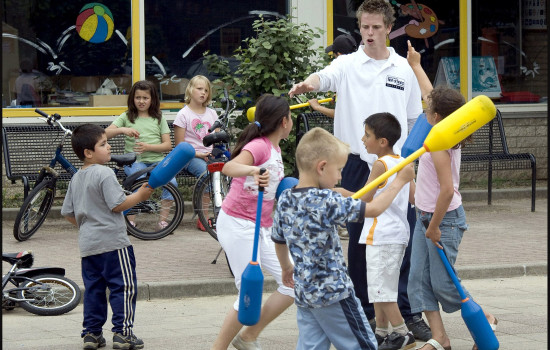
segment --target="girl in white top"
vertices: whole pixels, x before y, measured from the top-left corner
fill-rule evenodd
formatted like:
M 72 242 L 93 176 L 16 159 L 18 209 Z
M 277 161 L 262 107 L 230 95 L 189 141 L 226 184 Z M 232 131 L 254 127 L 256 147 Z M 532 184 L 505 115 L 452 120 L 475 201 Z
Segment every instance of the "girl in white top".
M 179 111 L 174 121 L 174 135 L 175 145 L 185 141 L 191 144 L 195 150 L 195 157 L 182 168 L 198 178 L 207 171 L 207 162 L 212 150 L 213 146 L 205 147 L 203 144 L 203 138 L 208 135 L 208 131 L 218 118 L 216 112 L 211 108 L 207 107 L 210 103 L 212 99 L 212 90 L 210 81 L 205 76 L 197 75 L 190 80 L 186 88 L 185 97 L 185 101 L 186 105 Z M 198 219 L 197 222 L 197 228 L 203 231 L 206 231 Z M 204 203 L 205 207 L 208 208 L 208 203 Z

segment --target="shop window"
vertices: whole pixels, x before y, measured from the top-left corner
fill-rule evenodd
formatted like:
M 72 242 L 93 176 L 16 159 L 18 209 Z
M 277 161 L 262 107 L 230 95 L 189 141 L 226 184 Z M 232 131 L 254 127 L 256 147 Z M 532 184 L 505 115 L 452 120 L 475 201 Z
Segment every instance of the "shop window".
M 126 59 L 131 55 L 129 45 L 130 13 L 130 1 L 114 1 L 104 5 L 88 1 L 32 0 L 3 2 L 2 43 L 2 67 L 3 107 L 91 106 L 91 96 L 95 94 L 117 94 L 128 88 L 128 78 L 131 73 L 131 62 Z M 113 88 L 107 79 L 113 77 L 121 85 Z
M 230 67 L 235 68 L 237 63 L 230 58 L 245 38 L 254 36 L 252 25 L 253 21 L 259 18 L 257 13 L 264 13 L 267 19 L 279 16 L 286 16 L 289 7 L 286 0 L 195 1 L 145 0 L 145 41 L 146 79 L 153 81 L 159 88 L 163 101 L 183 101 L 182 89 L 190 78 L 198 74 L 202 74 L 213 80 L 217 78 L 208 72 L 203 63 L 203 53 L 207 51 L 221 56 L 229 61 Z
M 483 57 L 494 62 L 497 77 L 502 90 L 501 96 L 497 101 L 504 103 L 534 103 L 547 100 L 548 73 L 547 52 L 548 38 L 546 28 L 546 12 L 545 1 L 535 0 L 473 0 L 472 5 L 473 22 L 472 49 L 472 55 Z M 472 67 L 474 73 L 482 68 L 478 66 Z
M 491 97 L 497 103 L 527 103 L 546 102 L 548 91 L 548 40 L 546 18 L 546 2 L 539 0 L 472 0 L 472 78 L 472 95 L 483 94 Z M 445 83 L 459 88 L 459 25 L 459 0 L 448 1 L 428 0 L 413 2 L 403 0 L 390 0 L 396 11 L 396 20 L 389 37 L 391 46 L 401 55 L 406 57 L 408 39 L 417 51 L 422 52 L 422 65 L 431 81 L 435 84 Z M 356 20 L 355 13 L 360 1 L 342 0 L 334 1 L 334 36 L 344 33 L 351 33 L 359 43 L 361 39 Z

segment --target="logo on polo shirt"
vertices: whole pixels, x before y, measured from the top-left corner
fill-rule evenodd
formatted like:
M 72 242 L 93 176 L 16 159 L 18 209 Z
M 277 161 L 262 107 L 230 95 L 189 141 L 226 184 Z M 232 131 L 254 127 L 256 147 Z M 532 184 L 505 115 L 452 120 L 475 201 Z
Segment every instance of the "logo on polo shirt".
M 391 88 L 395 88 L 400 90 L 404 90 L 405 82 L 403 79 L 396 77 L 391 76 L 387 76 L 386 79 L 386 86 Z

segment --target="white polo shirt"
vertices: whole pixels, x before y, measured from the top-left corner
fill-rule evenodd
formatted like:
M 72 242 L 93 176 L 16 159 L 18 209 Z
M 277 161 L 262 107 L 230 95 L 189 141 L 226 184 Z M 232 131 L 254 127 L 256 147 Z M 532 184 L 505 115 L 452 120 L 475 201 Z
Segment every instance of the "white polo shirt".
M 341 55 L 328 66 L 322 70 L 316 73 L 320 79 L 320 91 L 333 91 L 337 93 L 337 99 L 334 124 L 334 135 L 341 140 L 349 144 L 351 148 L 351 153 L 357 154 L 372 167 L 378 156 L 372 154 L 368 154 L 361 140 L 364 134 L 364 120 L 373 113 L 386 112 L 392 113 L 399 120 L 401 127 L 401 137 L 394 146 L 394 153 L 399 154 L 410 129 L 422 111 L 420 87 L 414 73 L 405 58 L 398 55 L 393 48 L 388 47 L 391 56 L 382 64 L 366 55 L 362 44 L 356 52 L 346 55 Z

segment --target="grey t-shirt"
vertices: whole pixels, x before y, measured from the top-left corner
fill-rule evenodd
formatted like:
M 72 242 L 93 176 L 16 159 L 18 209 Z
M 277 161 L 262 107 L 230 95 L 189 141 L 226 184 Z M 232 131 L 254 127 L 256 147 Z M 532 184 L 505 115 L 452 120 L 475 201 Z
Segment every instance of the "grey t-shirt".
M 126 196 L 117 180 L 113 170 L 103 165 L 95 164 L 80 170 L 71 178 L 61 211 L 62 216 L 71 216 L 75 218 L 79 228 L 79 245 L 81 257 L 100 254 L 124 248 L 131 245 L 126 232 L 126 224 L 122 213 L 116 213 L 111 210 L 123 202 Z

